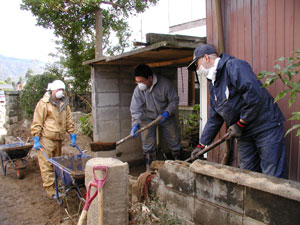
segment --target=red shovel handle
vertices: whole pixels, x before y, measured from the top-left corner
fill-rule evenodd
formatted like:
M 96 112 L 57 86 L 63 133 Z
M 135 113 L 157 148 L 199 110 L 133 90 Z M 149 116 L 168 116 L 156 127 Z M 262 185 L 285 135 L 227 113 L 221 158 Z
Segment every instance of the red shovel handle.
M 93 182 L 90 182 L 88 188 L 86 197 L 86 201 L 84 207 L 82 208 L 88 211 L 90 205 L 93 200 L 94 200 L 98 193 L 98 191 L 96 190 L 94 194 L 90 197 L 90 195 L 91 187 L 95 187 L 97 189 L 97 184 Z
M 103 187 L 106 181 L 108 173 L 108 167 L 106 166 L 95 166 L 94 165 L 93 170 L 94 179 L 96 183 L 98 188 L 100 187 L 101 188 Z M 103 178 L 101 180 L 97 179 L 95 172 L 97 170 L 101 170 L 105 172 L 105 174 Z

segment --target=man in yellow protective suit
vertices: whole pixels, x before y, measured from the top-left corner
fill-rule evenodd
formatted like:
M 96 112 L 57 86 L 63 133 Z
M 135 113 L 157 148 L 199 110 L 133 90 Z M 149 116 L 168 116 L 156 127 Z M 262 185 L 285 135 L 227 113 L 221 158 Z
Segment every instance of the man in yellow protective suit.
M 43 149 L 49 158 L 60 156 L 61 154 L 62 143 L 65 138 L 66 131 L 68 132 L 72 141 L 71 146 L 75 148 L 76 140 L 76 134 L 74 134 L 74 124 L 72 117 L 68 99 L 64 97 L 65 85 L 61 80 L 56 80 L 48 84 L 47 91 L 43 97 L 37 104 L 35 110 L 33 120 L 31 127 L 31 131 L 34 141 L 34 147 L 36 150 Z M 47 193 L 50 198 L 56 198 L 55 191 L 53 166 L 46 158 L 41 151 L 38 151 L 38 160 L 44 187 Z

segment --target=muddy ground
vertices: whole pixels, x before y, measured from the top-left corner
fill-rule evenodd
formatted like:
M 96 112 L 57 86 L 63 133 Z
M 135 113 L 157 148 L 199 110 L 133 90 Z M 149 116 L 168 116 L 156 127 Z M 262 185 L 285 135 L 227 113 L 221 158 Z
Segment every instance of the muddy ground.
M 35 151 L 33 148 L 29 154 L 28 163 L 25 170 L 25 175 L 24 179 L 18 179 L 16 172 L 12 167 L 8 167 L 6 176 L 4 176 L 1 169 L 0 180 L 0 225 L 46 225 L 59 224 L 70 225 L 77 224 L 78 218 L 82 209 L 82 205 L 77 197 L 75 191 L 72 191 L 67 194 L 62 205 L 58 205 L 56 201 L 48 197 L 42 186 L 42 182 Z M 77 139 L 77 144 L 84 150 L 88 149 L 88 145 L 91 140 L 88 137 L 79 135 Z M 65 154 L 72 154 L 75 150 L 67 145 L 71 142 L 67 139 L 64 143 L 63 152 Z M 136 176 L 142 173 L 144 168 L 142 167 L 130 168 L 130 173 Z M 92 153 L 88 151 L 87 154 Z

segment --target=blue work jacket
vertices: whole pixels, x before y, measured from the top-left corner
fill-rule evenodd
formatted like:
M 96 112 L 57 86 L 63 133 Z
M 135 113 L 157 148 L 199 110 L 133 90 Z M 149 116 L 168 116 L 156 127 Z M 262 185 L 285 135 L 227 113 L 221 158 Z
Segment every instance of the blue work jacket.
M 266 89 L 262 87 L 263 84 L 258 80 L 251 67 L 247 62 L 225 54 L 223 53 L 217 67 L 216 74 L 216 78 L 214 82 L 208 79 L 209 83 L 210 99 L 209 117 L 202 134 L 200 142 L 205 145 L 211 144 L 221 127 L 224 121 L 229 126 L 235 123 L 240 119 L 246 120 L 247 125 L 244 129 L 241 137 L 246 137 L 273 127 L 285 121 L 285 119 L 278 106 L 274 101 L 273 97 L 270 95 Z

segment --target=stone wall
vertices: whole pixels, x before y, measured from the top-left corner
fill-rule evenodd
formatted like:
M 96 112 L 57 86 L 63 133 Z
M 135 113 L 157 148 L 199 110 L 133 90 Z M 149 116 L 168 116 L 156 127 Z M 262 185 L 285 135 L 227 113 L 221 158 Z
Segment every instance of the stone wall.
M 1 103 L 0 108 L 1 112 L 0 121 L 0 127 L 1 135 L 12 135 L 12 130 L 13 130 L 18 126 L 17 124 L 22 118 L 22 113 L 20 105 L 20 102 L 19 91 L 5 91 L 5 103 Z
M 218 224 L 227 225 L 250 225 L 273 224 L 278 225 L 289 224 L 287 225 L 299 224 L 300 214 L 300 184 L 293 181 L 272 177 L 262 174 L 243 170 L 206 161 L 197 160 L 191 164 L 183 162 L 166 161 L 163 167 L 159 170 L 158 175 L 152 180 L 151 187 L 151 191 L 157 195 L 159 199 L 167 203 L 167 207 L 177 215 L 186 220 L 186 224 L 194 224 L 213 225 Z

